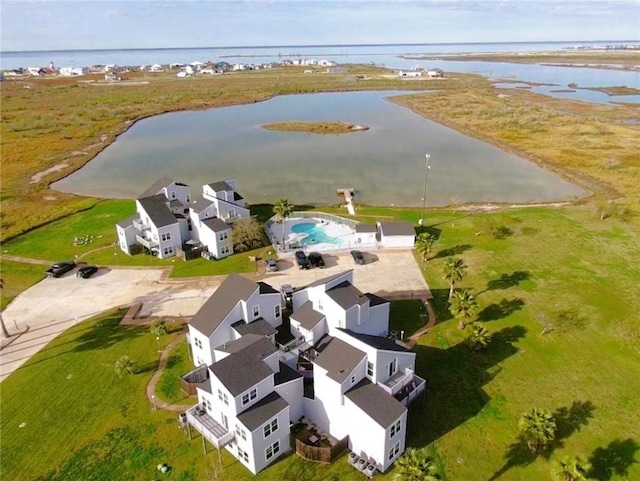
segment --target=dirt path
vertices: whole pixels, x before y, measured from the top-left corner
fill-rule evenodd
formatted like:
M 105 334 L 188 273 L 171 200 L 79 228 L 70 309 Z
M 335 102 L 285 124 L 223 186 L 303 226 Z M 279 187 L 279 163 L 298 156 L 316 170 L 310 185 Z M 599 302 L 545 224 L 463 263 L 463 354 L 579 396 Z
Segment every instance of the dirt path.
M 155 394 L 156 390 L 156 386 L 165 368 L 171 352 L 174 347 L 185 340 L 185 334 L 183 333 L 178 336 L 165 347 L 161 354 L 158 367 L 148 384 L 146 390 L 146 395 L 148 400 L 154 407 L 154 409 L 162 409 L 179 412 L 185 411 L 192 406 L 190 405 L 181 405 L 168 403 L 162 400 Z

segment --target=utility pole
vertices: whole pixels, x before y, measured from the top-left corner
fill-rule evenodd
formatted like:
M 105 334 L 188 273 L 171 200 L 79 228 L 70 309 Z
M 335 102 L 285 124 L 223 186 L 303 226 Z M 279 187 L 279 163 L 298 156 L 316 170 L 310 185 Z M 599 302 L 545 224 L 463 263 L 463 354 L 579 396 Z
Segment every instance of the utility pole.
M 428 180 L 428 176 L 430 168 L 430 154 L 427 153 L 425 157 L 426 158 L 425 177 L 424 187 L 423 194 L 423 199 L 421 217 L 418 224 L 422 227 L 424 224 L 424 216 L 426 201 L 426 196 Z

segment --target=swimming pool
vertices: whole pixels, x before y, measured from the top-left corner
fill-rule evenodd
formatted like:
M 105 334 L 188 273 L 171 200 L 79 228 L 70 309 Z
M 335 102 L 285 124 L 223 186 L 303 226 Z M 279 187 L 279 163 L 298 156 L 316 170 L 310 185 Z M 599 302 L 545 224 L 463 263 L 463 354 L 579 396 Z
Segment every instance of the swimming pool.
M 322 243 L 338 244 L 342 242 L 340 239 L 327 235 L 322 225 L 305 221 L 304 223 L 299 223 L 291 227 L 291 232 L 298 234 L 306 234 L 306 236 L 300 239 L 299 243 L 306 246 Z

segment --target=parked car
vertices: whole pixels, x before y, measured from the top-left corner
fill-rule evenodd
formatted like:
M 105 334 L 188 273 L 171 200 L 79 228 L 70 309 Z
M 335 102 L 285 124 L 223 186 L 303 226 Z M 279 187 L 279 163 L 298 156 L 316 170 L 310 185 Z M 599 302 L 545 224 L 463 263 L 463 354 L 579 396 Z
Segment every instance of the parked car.
M 85 278 L 85 279 L 90 277 L 98 271 L 98 267 L 93 265 L 87 265 L 87 266 L 80 267 L 76 273 L 76 276 L 81 278 Z
M 289 309 L 293 308 L 292 307 L 292 302 L 293 286 L 290 284 L 283 284 L 285 285 L 281 285 L 280 290 L 282 296 L 285 303 L 285 306 Z
M 295 256 L 297 264 L 300 269 L 308 269 L 311 267 L 308 259 L 306 255 L 303 251 L 300 250 L 295 252 Z
M 58 262 L 52 265 L 44 274 L 48 277 L 52 277 L 56 278 L 60 277 L 67 272 L 71 271 L 75 266 L 75 262 L 71 261 L 61 261 L 63 262 Z
M 323 268 L 325 267 L 325 263 L 323 258 L 321 254 L 317 252 L 313 252 L 309 254 L 308 259 L 309 262 L 312 268 Z
M 265 260 L 265 267 L 267 272 L 273 272 L 278 271 L 278 265 L 276 259 L 270 258 Z
M 364 256 L 362 252 L 357 250 L 352 250 L 350 253 L 355 263 L 361 265 L 365 264 L 365 260 Z

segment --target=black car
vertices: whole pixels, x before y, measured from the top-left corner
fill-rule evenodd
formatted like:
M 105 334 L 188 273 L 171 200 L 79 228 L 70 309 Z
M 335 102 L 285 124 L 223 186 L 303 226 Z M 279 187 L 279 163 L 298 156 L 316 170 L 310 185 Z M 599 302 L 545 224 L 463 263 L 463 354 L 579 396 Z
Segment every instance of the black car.
M 309 261 L 307 257 L 303 251 L 295 251 L 295 256 L 297 264 L 300 269 L 310 269 L 311 266 Z
M 365 260 L 364 256 L 362 252 L 357 250 L 352 250 L 350 253 L 352 257 L 356 264 L 360 264 L 361 265 L 365 264 Z
M 98 271 L 98 266 L 89 265 L 88 266 L 84 266 L 79 269 L 76 274 L 77 277 L 85 278 L 85 279 L 90 277 Z
M 67 272 L 71 271 L 75 266 L 75 262 L 71 261 L 61 261 L 63 262 L 58 262 L 52 265 L 44 274 L 48 277 L 52 277 L 56 278 L 60 277 Z
M 309 262 L 313 268 L 323 268 L 325 267 L 325 263 L 323 258 L 321 254 L 317 252 L 313 252 L 309 254 L 308 259 Z

